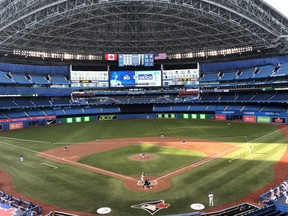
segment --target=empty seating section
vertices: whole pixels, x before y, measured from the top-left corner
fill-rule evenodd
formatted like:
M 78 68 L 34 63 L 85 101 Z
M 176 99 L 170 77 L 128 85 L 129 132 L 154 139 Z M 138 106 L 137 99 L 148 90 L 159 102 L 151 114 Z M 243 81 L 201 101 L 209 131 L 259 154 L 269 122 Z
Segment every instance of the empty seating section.
M 216 82 L 218 79 L 218 73 L 216 72 L 212 73 L 207 73 L 203 74 L 203 76 L 200 80 L 200 82 Z
M 69 99 L 55 99 L 51 102 L 55 105 L 71 105 L 71 103 Z
M 202 105 L 192 104 L 194 105 L 189 106 L 189 111 L 206 111 L 207 106 L 206 105 Z
M 38 110 L 25 110 L 25 111 L 28 115 L 29 116 L 31 117 L 36 116 L 44 116 L 46 115 L 42 112 L 44 111 Z
M 224 72 L 222 76 L 219 80 L 220 81 L 231 81 L 235 79 L 236 79 L 237 72 L 235 71 L 233 72 Z
M 0 71 L 0 84 L 15 84 L 15 82 L 7 76 L 5 72 Z
M 120 113 L 121 112 L 120 108 L 116 107 L 105 107 L 101 108 L 104 114 L 105 113 Z
M 16 118 L 27 117 L 26 113 L 25 113 L 22 111 L 5 111 L 4 113 L 10 118 Z
M 70 83 L 66 78 L 65 76 L 52 76 L 51 74 L 50 79 L 51 84 L 56 85 L 69 85 Z
M 18 84 L 31 84 L 29 85 L 33 84 L 31 80 L 28 80 L 24 74 L 12 74 L 12 75 L 14 82 L 16 82 Z
M 251 78 L 254 74 L 255 69 L 246 69 L 242 70 L 240 74 L 237 76 L 236 75 L 236 80 L 245 80 Z
M 86 107 L 84 108 L 83 109 L 85 114 L 90 114 L 97 113 L 95 114 L 99 113 L 103 113 L 102 112 L 101 108 L 95 107 Z
M 212 112 L 216 111 L 216 109 L 217 105 L 213 104 L 214 105 L 209 105 L 206 107 L 206 111 L 208 111 Z
M 220 97 L 219 101 L 234 101 L 235 99 L 235 94 L 222 94 L 224 95 L 220 95 Z
M 283 64 L 278 70 L 276 70 L 272 75 L 272 77 L 283 76 L 287 76 L 288 74 L 288 63 Z
M 216 110 L 217 111 L 224 111 L 225 110 L 227 105 L 217 105 Z
M 214 102 L 219 100 L 219 96 L 217 95 L 202 95 L 200 100 L 203 101 L 205 101 Z
M 280 101 L 285 102 L 287 102 L 288 98 L 288 94 L 286 93 L 282 93 L 280 92 L 276 94 L 268 101 L 272 101 L 273 103 L 273 101 L 278 102 L 276 101 L 282 102 Z
M 171 106 L 165 105 L 155 105 L 153 111 L 158 112 L 162 112 L 169 111 L 167 112 L 171 111 Z
M 287 112 L 287 107 L 283 106 L 273 106 L 269 105 L 271 106 L 266 106 L 261 109 L 262 112 Z
M 242 102 L 248 101 L 253 97 L 254 97 L 255 94 L 253 93 L 239 93 L 238 96 L 237 95 L 235 101 L 244 101 Z
M 7 119 L 8 118 L 5 114 L 1 113 L 0 114 L 0 119 Z
M 52 105 L 48 99 L 38 98 L 34 98 L 33 101 L 34 104 L 40 106 L 51 106 Z
M 275 69 L 275 66 L 267 65 L 268 66 L 264 66 L 257 68 L 260 70 L 252 77 L 255 78 L 265 78 L 270 77 Z
M 32 82 L 35 84 L 40 85 L 47 85 L 51 83 L 47 80 L 46 80 L 44 75 L 40 75 L 30 74 Z
M 54 109 L 55 114 L 58 115 L 66 115 L 62 109 L 60 108 L 58 109 Z
M 0 98 L 0 107 L 3 108 L 9 107 L 12 108 L 18 107 L 17 104 L 16 104 L 11 100 L 13 99 L 7 98 Z
M 55 111 L 51 108 L 50 108 L 43 109 L 43 112 L 47 114 L 46 115 L 50 116 L 51 115 L 55 115 Z
M 175 112 L 180 111 L 188 111 L 188 105 L 174 105 L 171 107 L 171 111 L 177 111 Z
M 242 111 L 252 111 L 259 112 L 262 107 L 261 105 L 244 105 Z
M 256 101 L 265 102 L 269 100 L 274 94 L 275 93 L 258 93 L 260 94 L 256 94 L 253 98 L 252 96 L 251 101 Z
M 229 105 L 226 107 L 226 111 L 241 111 L 243 107 L 243 105 Z
M 14 103 L 18 105 L 18 106 L 25 107 L 32 107 L 36 106 L 29 100 L 31 99 L 21 98 L 15 98 L 14 101 Z
M 83 114 L 83 112 L 81 108 L 69 108 L 65 107 L 64 110 L 67 115 L 74 115 Z

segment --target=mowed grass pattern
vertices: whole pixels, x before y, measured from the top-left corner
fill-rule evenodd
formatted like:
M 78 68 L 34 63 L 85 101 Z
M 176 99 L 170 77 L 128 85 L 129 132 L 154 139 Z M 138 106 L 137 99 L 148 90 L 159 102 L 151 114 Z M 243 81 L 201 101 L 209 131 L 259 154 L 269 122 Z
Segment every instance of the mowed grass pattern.
M 262 187 L 272 180 L 274 174 L 273 169 L 275 164 L 281 157 L 286 149 L 286 141 L 284 136 L 274 125 L 258 124 L 244 124 L 240 122 L 233 122 L 229 127 L 226 122 L 221 122 L 206 120 L 194 120 L 181 119 L 177 120 L 131 120 L 83 123 L 36 128 L 16 131 L 12 131 L 1 133 L 0 145 L 1 149 L 0 160 L 0 167 L 11 175 L 17 191 L 50 204 L 59 206 L 63 208 L 92 213 L 96 213 L 97 209 L 106 205 L 113 209 L 110 215 L 119 216 L 148 215 L 144 211 L 130 208 L 133 205 L 148 201 L 163 199 L 172 206 L 160 211 L 157 215 L 191 212 L 190 204 L 198 202 L 207 205 L 208 200 L 207 196 L 210 191 L 214 192 L 216 206 L 236 200 Z M 167 137 L 194 138 L 200 138 L 226 142 L 242 148 L 220 159 L 215 160 L 173 178 L 171 187 L 167 190 L 155 193 L 139 193 L 130 191 L 124 188 L 121 180 L 72 166 L 58 163 L 36 156 L 38 152 L 70 144 L 93 140 L 97 137 L 103 139 L 133 137 L 159 137 L 163 132 Z M 103 159 L 107 164 L 113 161 L 115 169 L 120 169 L 123 163 L 115 163 L 114 158 L 109 157 Z M 52 169 L 41 163 L 47 163 L 58 167 L 58 169 Z M 24 154 L 25 159 L 24 163 L 20 163 L 19 158 L 20 154 Z M 18 140 L 14 138 L 43 141 L 38 142 Z M 250 144 L 253 150 L 252 154 L 247 153 Z M 14 139 L 8 139 L 4 137 L 11 137 Z
M 136 144 L 131 146 L 105 152 L 103 152 L 83 157 L 78 162 L 82 163 L 100 168 L 118 173 L 129 176 L 140 176 L 143 171 L 146 175 L 155 176 L 160 176 L 188 165 L 193 163 L 204 158 L 205 154 L 195 151 L 183 149 L 179 149 L 160 146 L 148 144 Z M 137 155 L 142 152 L 145 152 L 145 154 L 153 154 L 157 159 L 149 161 L 139 160 L 140 161 L 131 160 L 131 157 Z M 107 162 L 107 158 L 113 158 L 113 160 Z

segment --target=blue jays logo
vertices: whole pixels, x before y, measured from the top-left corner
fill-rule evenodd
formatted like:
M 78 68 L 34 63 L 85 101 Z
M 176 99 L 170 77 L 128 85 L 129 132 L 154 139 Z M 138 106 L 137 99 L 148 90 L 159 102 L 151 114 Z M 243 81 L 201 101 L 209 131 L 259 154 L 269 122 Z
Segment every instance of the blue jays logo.
M 167 208 L 171 205 L 164 202 L 166 201 L 162 200 L 158 200 L 158 201 L 147 202 L 136 205 L 130 206 L 133 208 L 142 209 L 148 212 L 152 215 L 153 215 L 157 212 L 162 209 Z

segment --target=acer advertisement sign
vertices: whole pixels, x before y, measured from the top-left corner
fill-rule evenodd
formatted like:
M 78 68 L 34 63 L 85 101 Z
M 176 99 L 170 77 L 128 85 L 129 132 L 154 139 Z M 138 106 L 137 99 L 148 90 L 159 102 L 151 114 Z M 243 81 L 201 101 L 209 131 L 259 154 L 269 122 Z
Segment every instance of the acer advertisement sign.
M 244 116 L 244 122 L 256 122 L 256 116 Z
M 215 114 L 215 120 L 224 121 L 226 120 L 226 115 L 224 114 Z

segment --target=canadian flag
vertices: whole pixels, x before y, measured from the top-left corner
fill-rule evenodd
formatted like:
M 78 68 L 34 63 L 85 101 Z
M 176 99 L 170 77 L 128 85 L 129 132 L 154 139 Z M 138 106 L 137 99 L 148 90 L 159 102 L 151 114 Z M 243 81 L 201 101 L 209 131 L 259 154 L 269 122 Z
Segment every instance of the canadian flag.
M 116 61 L 117 59 L 117 54 L 105 54 L 105 60 L 112 61 Z

